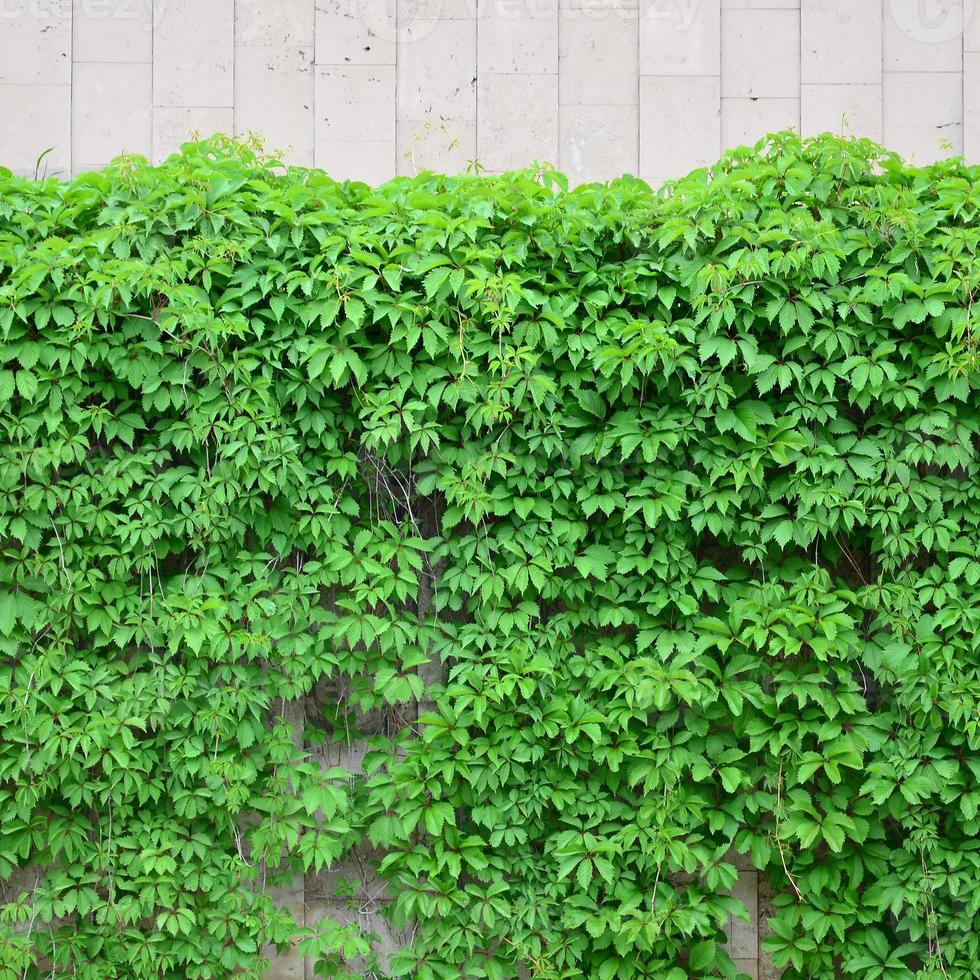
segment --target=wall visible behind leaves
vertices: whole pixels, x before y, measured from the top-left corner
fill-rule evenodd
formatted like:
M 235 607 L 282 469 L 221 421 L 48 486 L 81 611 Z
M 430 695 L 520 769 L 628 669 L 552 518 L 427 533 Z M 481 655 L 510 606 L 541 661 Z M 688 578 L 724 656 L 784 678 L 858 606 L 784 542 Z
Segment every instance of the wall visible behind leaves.
M 722 151 L 787 127 L 805 133 L 844 132 L 874 138 L 924 164 L 955 152 L 980 162 L 980 20 L 974 0 L 387 0 L 5 0 L 0 11 L 0 164 L 30 174 L 45 148 L 47 171 L 68 174 L 100 166 L 124 150 L 160 160 L 186 140 L 189 132 L 257 133 L 296 163 L 374 182 L 423 169 L 460 173 L 472 159 L 494 173 L 546 160 L 569 174 L 572 183 L 633 173 L 654 184 L 714 161 Z

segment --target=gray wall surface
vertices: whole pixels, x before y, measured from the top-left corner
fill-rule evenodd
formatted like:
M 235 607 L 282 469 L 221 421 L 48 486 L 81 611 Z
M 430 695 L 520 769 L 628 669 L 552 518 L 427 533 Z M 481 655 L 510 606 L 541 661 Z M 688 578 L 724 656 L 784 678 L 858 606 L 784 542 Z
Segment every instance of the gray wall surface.
M 980 161 L 980 15 L 977 0 L 0 0 L 0 163 L 30 174 L 41 151 L 53 146 L 45 166 L 64 175 L 97 167 L 124 150 L 161 160 L 193 132 L 259 133 L 295 163 L 320 166 L 336 176 L 378 181 L 427 167 L 454 172 L 476 159 L 490 172 L 542 161 L 557 165 L 577 181 L 634 173 L 654 183 L 715 160 L 722 150 L 784 127 L 868 135 L 922 163 L 954 152 Z

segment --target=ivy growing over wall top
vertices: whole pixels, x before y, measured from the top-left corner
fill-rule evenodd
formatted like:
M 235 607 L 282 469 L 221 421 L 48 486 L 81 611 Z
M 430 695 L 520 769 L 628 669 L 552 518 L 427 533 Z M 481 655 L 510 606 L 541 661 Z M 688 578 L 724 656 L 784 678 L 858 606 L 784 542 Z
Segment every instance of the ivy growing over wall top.
M 324 977 L 515 978 L 519 964 L 539 979 L 736 977 L 723 945 L 739 851 L 767 876 L 777 894 L 767 949 L 790 978 L 973 978 L 980 975 L 980 600 L 977 367 L 980 171 L 952 161 L 920 171 L 868 142 L 778 135 L 656 193 L 634 178 L 569 190 L 555 172 L 399 179 L 377 189 L 291 168 L 221 138 L 190 146 L 157 169 L 131 158 L 67 183 L 0 176 L 0 873 L 0 977 L 213 978 L 259 976 L 268 947 L 298 942 Z M 348 915 L 304 927 L 277 905 L 275 888 L 304 874 L 360 901 L 363 883 L 342 880 L 355 857 L 386 879 L 395 924 L 415 923 L 403 949 L 388 959 Z M 363 772 L 321 764 L 327 747 L 368 740 Z

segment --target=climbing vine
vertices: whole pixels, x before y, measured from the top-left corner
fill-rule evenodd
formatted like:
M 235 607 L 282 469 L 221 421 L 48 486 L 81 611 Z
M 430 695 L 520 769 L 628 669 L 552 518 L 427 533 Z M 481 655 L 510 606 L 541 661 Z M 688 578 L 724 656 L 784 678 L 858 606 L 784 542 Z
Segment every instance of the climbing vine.
M 980 974 L 980 633 L 978 332 L 980 171 L 955 161 L 916 170 L 870 142 L 780 134 L 656 192 L 633 178 L 572 189 L 550 169 L 494 177 L 422 175 L 373 188 L 294 168 L 222 137 L 189 146 L 158 168 L 130 158 L 66 183 L 0 176 L 0 978 L 258 978 L 271 951 L 295 944 L 324 977 L 515 978 L 520 965 L 539 979 L 736 977 L 723 943 L 728 916 L 749 914 L 730 893 L 745 854 L 776 893 L 766 949 L 789 978 L 971 978 Z M 281 891 L 303 875 L 321 891 L 326 915 L 296 921 Z M 367 893 L 401 935 L 401 948 L 385 956 L 365 910 Z

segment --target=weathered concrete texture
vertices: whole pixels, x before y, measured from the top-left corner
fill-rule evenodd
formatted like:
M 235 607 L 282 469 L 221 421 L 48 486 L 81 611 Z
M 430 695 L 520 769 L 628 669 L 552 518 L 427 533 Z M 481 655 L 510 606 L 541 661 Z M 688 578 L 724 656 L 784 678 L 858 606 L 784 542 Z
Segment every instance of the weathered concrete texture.
M 722 97 L 734 99 L 757 99 L 798 98 L 800 83 L 800 15 L 797 10 L 743 9 L 723 9 L 721 19 Z
M 861 135 L 880 141 L 882 137 L 882 85 L 878 84 L 804 84 L 801 88 L 801 132 L 805 135 L 816 135 L 825 131 L 843 135 Z
M 72 109 L 72 163 L 75 172 L 97 168 L 117 154 L 120 145 L 128 151 L 150 157 L 152 146 L 152 64 L 87 62 L 74 65 Z
M 272 146 L 283 149 L 292 163 L 311 167 L 314 162 L 314 120 L 315 82 L 312 45 L 304 46 L 239 46 L 235 53 L 234 128 L 239 133 L 251 131 L 262 135 Z
M 806 0 L 801 7 L 801 76 L 803 84 L 830 84 L 849 83 L 880 84 L 882 51 L 882 8 L 877 4 L 850 0 Z
M 104 63 L 129 62 L 147 64 L 153 61 L 153 9 L 150 0 L 139 2 L 131 0 L 74 0 L 72 19 L 72 61 L 76 64 L 87 62 Z
M 440 172 L 462 172 L 476 157 L 476 123 L 474 119 L 411 119 L 397 118 L 397 172 L 401 175 L 413 175 L 425 170 Z
M 721 70 L 721 0 L 705 0 L 698 4 L 667 4 L 660 0 L 640 0 L 640 32 L 639 69 L 642 76 L 718 76 Z
M 611 179 L 627 173 L 639 175 L 639 156 L 638 143 L 639 123 L 635 105 L 588 105 L 560 104 L 559 109 L 559 148 L 558 165 L 573 183 Z
M 153 159 L 159 161 L 178 150 L 182 144 L 196 137 L 204 136 L 218 132 L 229 134 L 234 131 L 234 107 L 170 107 L 154 106 L 153 111 L 153 128 L 152 147 Z
M 787 128 L 800 129 L 800 98 L 723 98 L 721 102 L 722 127 L 721 132 L 722 146 L 729 147 L 753 143 L 762 135 Z
M 32 3 L 23 0 L 5 6 L 0 13 L 0 84 L 39 85 L 70 84 L 72 75 L 71 53 L 72 47 L 72 0 L 49 0 L 45 3 Z
M 534 162 L 558 164 L 558 77 L 553 74 L 533 75 L 486 75 L 479 78 L 479 101 L 481 109 L 477 122 L 477 151 L 480 162 L 492 173 L 529 165 Z M 515 120 L 520 120 L 521 126 L 515 127 Z
M 153 101 L 156 106 L 232 106 L 234 102 L 234 0 L 154 0 L 153 73 Z
M 558 72 L 559 7 L 558 0 L 542 0 L 531 5 L 511 0 L 511 2 L 485 3 L 479 5 L 477 31 L 477 60 L 479 72 L 483 74 L 553 74 Z M 595 76 L 597 80 L 601 77 L 597 70 Z
M 721 113 L 720 80 L 718 76 L 689 77 L 685 76 L 665 77 L 647 76 L 640 80 L 640 176 L 655 186 L 667 178 L 682 175 L 695 168 L 708 165 L 717 159 L 721 150 Z
M 884 137 L 886 144 L 921 165 L 943 157 L 962 152 L 963 142 L 964 95 L 962 74 L 946 72 L 886 72 L 884 76 Z
M 638 101 L 639 25 L 636 7 L 619 0 L 563 0 L 558 48 L 559 66 L 558 98 L 561 105 L 607 105 L 636 106 Z M 582 7 L 588 1 L 590 6 Z
M 960 0 L 929 0 L 929 4 L 916 0 L 886 0 L 883 9 L 883 67 L 885 71 L 942 72 L 960 73 L 962 66 L 964 1 Z
M 315 39 L 315 29 L 314 25 L 316 9 L 308 0 L 235 0 L 235 31 L 234 38 L 236 46 L 251 46 L 308 47 L 311 61 Z
M 980 50 L 964 53 L 964 144 L 963 151 L 966 157 L 971 160 L 980 159 Z
M 71 139 L 72 87 L 67 84 L 10 84 L 0 82 L 0 165 L 8 166 L 16 173 L 28 176 L 56 175 L 66 179 L 71 173 Z M 39 163 L 39 157 L 50 149 L 50 153 Z

